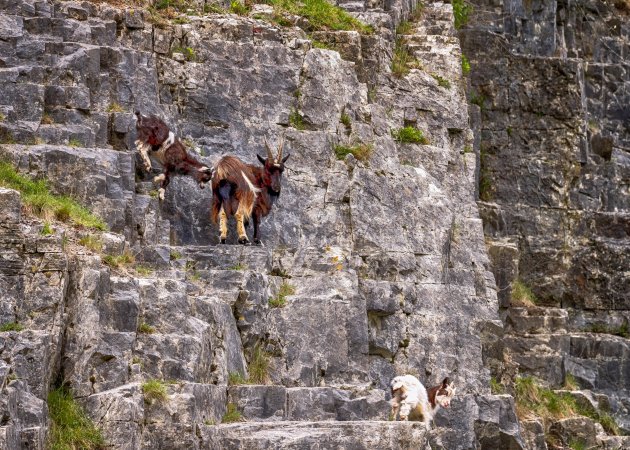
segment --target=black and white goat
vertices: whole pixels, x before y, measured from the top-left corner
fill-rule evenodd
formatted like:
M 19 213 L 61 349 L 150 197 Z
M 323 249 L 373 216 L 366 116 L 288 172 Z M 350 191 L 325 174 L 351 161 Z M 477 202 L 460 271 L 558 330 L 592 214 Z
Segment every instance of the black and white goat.
M 137 134 L 136 147 L 140 154 L 143 161 L 145 170 L 148 172 L 152 169 L 150 157 L 154 157 L 163 167 L 163 173 L 153 179 L 155 183 L 161 182 L 158 196 L 160 200 L 164 200 L 165 188 L 169 185 L 171 175 L 189 175 L 195 179 L 202 190 L 212 177 L 212 169 L 201 163 L 189 155 L 181 142 L 161 119 L 155 116 L 144 117 L 137 110 L 136 114 L 137 120 L 136 124 Z

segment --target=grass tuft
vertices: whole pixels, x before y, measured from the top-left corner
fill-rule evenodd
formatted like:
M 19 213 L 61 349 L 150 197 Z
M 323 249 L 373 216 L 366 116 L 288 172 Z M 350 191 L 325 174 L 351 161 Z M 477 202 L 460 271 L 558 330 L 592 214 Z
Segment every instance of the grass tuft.
M 76 148 L 77 147 L 82 147 L 83 145 L 83 143 L 77 138 L 70 138 L 68 142 L 68 146 Z
M 103 248 L 103 244 L 102 240 L 99 236 L 95 235 L 86 235 L 79 239 L 78 243 L 96 253 L 100 253 Z
M 453 12 L 455 20 L 454 21 L 454 25 L 456 29 L 460 29 L 467 24 L 469 18 L 469 14 L 473 11 L 473 7 L 469 3 L 464 0 L 452 0 Z
M 227 410 L 222 419 L 220 423 L 229 423 L 240 422 L 244 420 L 241 414 L 238 410 L 235 404 L 231 403 L 227 403 Z
M 461 53 L 461 60 L 462 72 L 464 76 L 467 76 L 470 72 L 471 68 L 470 63 L 468 59 L 465 54 Z
M 142 265 L 136 265 L 134 269 L 139 275 L 143 276 L 147 276 L 151 275 L 154 271 L 155 270 L 151 267 Z
M 398 78 L 403 78 L 409 73 L 411 69 L 416 68 L 420 69 L 421 67 L 419 62 L 411 53 L 408 48 L 400 38 L 396 38 L 393 55 L 390 67 L 393 75 Z
M 490 379 L 490 383 L 491 393 L 495 395 L 504 394 L 506 390 L 505 391 L 505 386 L 498 381 L 498 380 L 493 377 Z
M 531 307 L 536 305 L 537 300 L 531 289 L 525 284 L 520 280 L 516 279 L 512 286 L 511 298 L 512 304 L 516 306 Z
M 139 324 L 137 331 L 138 333 L 147 334 L 152 334 L 156 332 L 156 328 L 150 325 L 145 322 L 143 322 Z
M 251 355 L 251 359 L 248 367 L 249 373 L 249 381 L 254 384 L 267 384 L 270 382 L 269 373 L 269 365 L 270 367 L 269 355 L 263 348 L 261 344 L 257 343 L 253 348 Z M 294 290 L 289 295 L 293 294 Z
M 125 112 L 125 110 L 121 105 L 116 102 L 113 102 L 107 107 L 106 111 L 110 113 L 118 113 Z
M 66 196 L 59 196 L 51 193 L 46 180 L 33 180 L 28 177 L 19 174 L 10 163 L 0 161 L 0 186 L 17 190 L 22 194 L 22 199 L 25 204 L 31 207 L 35 214 L 44 217 L 52 215 L 61 220 L 67 221 L 76 226 L 83 227 L 92 228 L 100 230 L 106 230 L 107 226 L 101 219 L 70 197 Z
M 443 88 L 449 89 L 451 88 L 451 84 L 450 81 L 436 74 L 432 74 L 432 76 L 437 82 L 440 87 L 445 87 Z
M 373 146 L 370 144 L 365 144 L 361 143 L 353 146 L 336 145 L 334 148 L 335 155 L 338 160 L 344 160 L 347 155 L 351 154 L 358 160 L 364 162 L 368 161 L 373 151 Z
M 105 442 L 101 432 L 87 416 L 83 410 L 73 397 L 67 388 L 61 387 L 49 392 L 47 401 L 50 419 L 50 428 L 48 442 L 48 448 L 52 450 L 71 450 L 75 449 L 90 450 L 94 450 L 104 448 Z
M 581 389 L 576 379 L 570 372 L 565 375 L 565 379 L 563 387 L 564 389 L 573 391 Z
M 630 338 L 630 332 L 629 327 L 627 322 L 617 327 L 612 327 L 606 324 L 596 323 L 590 325 L 585 331 L 596 333 L 609 334 L 619 336 L 627 339 Z
M 416 143 L 425 145 L 429 143 L 428 139 L 424 135 L 422 131 L 412 126 L 407 126 L 396 130 L 392 130 L 391 133 L 392 137 L 397 141 L 401 143 Z
M 24 326 L 16 322 L 11 322 L 0 325 L 0 332 L 7 332 L 12 331 L 19 332 L 23 330 Z
M 287 304 L 286 298 L 287 296 L 295 294 L 295 287 L 284 280 L 279 289 L 277 296 L 269 299 L 269 303 L 270 307 L 283 307 Z
M 49 222 L 45 222 L 43 225 L 42 229 L 40 232 L 41 235 L 46 236 L 53 234 L 54 234 L 54 232 Z
M 297 2 L 294 0 L 267 0 L 266 3 L 272 5 L 277 15 L 296 15 L 306 19 L 307 23 L 302 26 L 308 31 L 327 31 L 325 30 L 339 31 L 343 30 L 350 31 L 357 31 L 364 34 L 372 34 L 374 31 L 372 27 L 363 23 L 351 15 L 343 9 L 330 3 L 325 0 L 304 0 Z
M 230 9 L 229 7 L 230 12 L 234 13 L 241 16 L 245 16 L 251 11 L 251 7 L 237 0 L 232 0 L 230 4 Z
M 228 270 L 232 270 L 237 271 L 247 270 L 247 265 L 243 264 L 240 262 L 230 267 L 229 266 Z
M 113 268 L 117 269 L 123 267 L 129 266 L 135 262 L 135 257 L 128 251 L 126 251 L 121 255 L 114 256 L 110 255 L 106 255 L 102 257 L 102 261 L 107 265 Z
M 251 384 L 248 378 L 244 377 L 241 373 L 237 372 L 230 372 L 228 376 L 228 385 L 232 386 L 235 385 L 242 385 Z
M 350 117 L 347 113 L 343 112 L 340 117 L 340 122 L 348 129 L 352 128 L 351 127 L 351 121 Z
M 141 385 L 142 390 L 144 395 L 145 402 L 150 403 L 165 403 L 168 399 L 168 395 L 166 387 L 166 383 L 160 380 L 154 379 L 150 379 Z
M 304 130 L 305 128 L 305 124 L 303 118 L 298 111 L 297 108 L 293 108 L 290 113 L 289 116 L 289 124 L 294 128 L 298 130 Z

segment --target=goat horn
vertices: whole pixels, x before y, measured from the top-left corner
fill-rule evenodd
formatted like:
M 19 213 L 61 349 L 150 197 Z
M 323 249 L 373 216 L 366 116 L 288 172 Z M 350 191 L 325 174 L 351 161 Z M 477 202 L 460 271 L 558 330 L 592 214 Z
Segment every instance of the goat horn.
M 283 134 L 279 145 L 278 152 L 277 163 L 281 163 L 282 159 L 283 148 L 284 144 L 284 134 Z
M 270 163 L 274 160 L 273 153 L 270 146 L 269 145 L 267 140 L 266 137 L 264 139 L 265 145 L 267 152 L 267 157 L 270 162 Z

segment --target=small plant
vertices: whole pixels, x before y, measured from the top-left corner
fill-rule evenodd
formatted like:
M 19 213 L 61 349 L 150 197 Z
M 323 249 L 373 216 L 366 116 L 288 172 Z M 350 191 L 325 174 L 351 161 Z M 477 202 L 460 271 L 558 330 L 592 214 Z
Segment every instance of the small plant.
M 193 271 L 189 276 L 189 279 L 194 282 L 197 282 L 201 280 L 201 276 L 197 271 Z
M 182 254 L 180 252 L 176 251 L 171 251 L 170 254 L 170 260 L 177 260 L 181 258 L 182 256 Z
M 7 332 L 12 331 L 19 332 L 23 330 L 24 329 L 23 325 L 20 324 L 16 322 L 11 322 L 0 325 L 0 332 Z
M 244 4 L 237 0 L 232 0 L 230 4 L 230 12 L 243 16 L 247 15 L 250 12 L 251 8 L 245 4 Z
M 53 234 L 54 232 L 49 222 L 45 222 L 40 233 L 41 235 L 45 236 Z
M 361 143 L 353 146 L 336 145 L 334 148 L 335 155 L 338 160 L 344 160 L 348 154 L 352 154 L 357 160 L 365 162 L 368 161 L 373 151 L 373 146 L 370 144 L 365 144 Z
M 377 90 L 375 86 L 369 88 L 367 93 L 368 101 L 369 103 L 373 103 L 376 101 L 377 95 Z
M 352 128 L 351 127 L 351 121 L 350 117 L 347 113 L 343 112 L 342 113 L 340 118 L 340 122 L 348 129 Z
M 284 278 L 290 278 L 290 277 L 289 273 L 285 270 L 284 269 L 275 267 L 270 271 L 269 275 L 276 276 Z
M 6 116 L 2 113 L 0 113 L 0 122 L 4 122 L 6 118 Z
M 160 380 L 155 379 L 151 379 L 140 385 L 143 392 L 145 401 L 150 404 L 155 403 L 163 403 L 168 400 L 168 395 L 166 387 L 166 383 Z
M 452 88 L 451 87 L 450 81 L 444 78 L 437 74 L 432 74 L 432 77 L 437 81 L 439 86 L 448 89 Z
M 298 111 L 297 108 L 293 108 L 290 113 L 289 116 L 289 124 L 294 128 L 298 130 L 304 130 L 305 126 L 303 118 Z
M 230 270 L 239 271 L 246 270 L 247 268 L 247 266 L 239 262 L 239 263 L 229 267 L 228 269 Z
M 133 356 L 131 362 L 133 364 L 137 364 L 141 365 L 142 363 L 140 358 L 136 356 Z
M 537 301 L 536 297 L 528 286 L 518 279 L 514 281 L 512 286 L 511 299 L 513 304 L 517 306 L 521 306 L 530 307 L 535 305 Z
M 79 239 L 78 243 L 94 252 L 99 253 L 103 250 L 103 244 L 102 240 L 99 236 L 95 235 L 86 235 Z
M 314 39 L 313 38 L 311 42 L 314 49 L 315 48 L 330 50 L 336 50 L 333 48 L 335 47 L 330 44 Z
M 139 275 L 143 276 L 147 276 L 152 274 L 154 270 L 150 267 L 142 265 L 137 265 L 136 267 L 135 265 L 135 270 Z
M 44 113 L 41 120 L 41 124 L 48 125 L 55 123 L 51 115 L 47 113 Z
M 47 399 L 50 421 L 48 448 L 52 450 L 80 449 L 89 450 L 98 450 L 104 448 L 105 442 L 101 432 L 88 417 L 80 406 L 75 400 L 68 389 L 64 387 L 61 387 L 51 391 L 48 395 Z
M 505 392 L 505 388 L 498 380 L 493 377 L 490 380 L 490 386 L 492 394 L 497 395 L 506 393 Z
M 121 105 L 116 102 L 111 102 L 113 103 L 110 103 L 106 110 L 107 112 L 112 113 L 118 113 L 125 112 L 125 110 Z
M 133 255 L 129 251 L 125 251 L 123 254 L 115 256 L 110 255 L 106 255 L 102 257 L 102 261 L 107 265 L 113 268 L 119 268 L 128 266 L 134 263 L 135 259 Z
M 579 384 L 578 385 L 576 378 L 570 373 L 565 374 L 565 379 L 563 388 L 571 391 L 578 390 L 580 389 Z
M 277 296 L 273 298 L 270 298 L 268 302 L 271 307 L 284 307 L 287 303 L 286 298 L 287 296 L 295 294 L 295 287 L 284 280 L 279 289 Z
M 196 59 L 196 54 L 195 50 L 191 47 L 177 47 L 173 49 L 173 53 L 181 53 L 187 61 L 195 61 Z
M 145 322 L 141 322 L 138 327 L 137 332 L 143 334 L 152 334 L 156 331 L 155 327 L 151 326 Z
M 583 441 L 578 439 L 571 439 L 569 443 L 569 448 L 573 450 L 587 450 L 588 448 L 587 444 Z
M 393 138 L 397 141 L 401 143 L 416 143 L 425 145 L 429 143 L 428 139 L 424 135 L 422 131 L 412 126 L 407 126 L 396 130 L 392 130 L 391 134 Z
M 466 145 L 463 150 L 463 154 L 473 153 L 473 150 L 471 146 L 470 145 Z
M 485 96 L 474 91 L 470 94 L 469 102 L 478 106 L 483 110 L 484 108 L 485 100 L 486 100 Z
M 214 426 L 216 425 L 216 421 L 212 419 L 208 420 L 205 420 L 204 423 L 205 425 L 210 426 Z
M 68 142 L 68 145 L 71 147 L 80 147 L 83 145 L 81 141 L 79 139 L 75 138 L 70 138 Z
M 261 344 L 257 343 L 253 348 L 251 355 L 251 359 L 248 367 L 249 371 L 249 379 L 252 384 L 268 384 L 270 380 L 269 377 L 269 365 L 270 367 L 269 355 L 263 348 Z
M 471 68 L 470 63 L 468 59 L 465 54 L 461 53 L 461 62 L 462 72 L 464 76 L 467 76 L 470 72 Z
M 469 18 L 469 14 L 473 11 L 473 7 L 468 3 L 464 0 L 452 0 L 453 13 L 455 18 L 454 23 L 455 28 L 459 29 L 466 25 Z
M 228 376 L 228 385 L 242 385 L 251 384 L 248 378 L 244 377 L 241 373 L 237 372 L 230 372 Z
M 393 55 L 390 67 L 393 75 L 398 78 L 403 78 L 409 73 L 411 69 L 417 68 L 421 68 L 419 61 L 411 54 L 408 48 L 400 38 L 396 38 Z
M 412 23 L 409 21 L 405 20 L 401 22 L 400 22 L 398 26 L 396 28 L 396 34 L 401 35 L 406 35 L 410 33 L 410 32 L 413 28 Z
M 15 138 L 11 132 L 5 130 L 1 130 L 0 133 L 0 143 L 5 144 L 15 144 L 16 142 Z
M 609 334 L 619 336 L 625 338 L 630 338 L 630 331 L 627 322 L 617 327 L 612 327 L 605 324 L 597 323 L 591 324 L 585 331 L 594 333 Z
M 226 412 L 223 417 L 221 421 L 223 423 L 230 423 L 239 422 L 243 421 L 242 415 L 238 410 L 235 404 L 231 403 L 228 403 Z
M 336 31 L 345 30 L 349 31 L 353 30 L 363 34 L 370 34 L 374 31 L 372 27 L 363 23 L 351 15 L 343 9 L 325 0 L 307 0 L 299 2 L 292 0 L 268 0 L 266 3 L 274 7 L 275 15 L 299 16 L 306 20 L 299 21 L 305 24 L 309 31 L 329 30 Z

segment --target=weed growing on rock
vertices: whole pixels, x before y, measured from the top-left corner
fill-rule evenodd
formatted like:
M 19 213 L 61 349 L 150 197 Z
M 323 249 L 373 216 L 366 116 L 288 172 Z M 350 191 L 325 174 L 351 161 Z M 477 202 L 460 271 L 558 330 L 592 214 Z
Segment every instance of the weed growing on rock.
M 336 145 L 334 148 L 335 155 L 338 160 L 344 160 L 347 155 L 351 154 L 358 160 L 364 162 L 368 161 L 373 151 L 373 146 L 370 144 L 365 144 L 361 143 L 353 146 Z
M 41 120 L 41 124 L 48 125 L 55 123 L 51 115 L 47 113 L 44 113 Z
M 138 327 L 137 332 L 143 334 L 152 334 L 156 332 L 156 328 L 150 325 L 145 322 L 141 322 Z
M 292 0 L 268 0 L 268 4 L 273 6 L 277 14 L 297 15 L 303 18 L 308 22 L 307 31 L 343 30 L 350 31 L 357 31 L 364 34 L 370 34 L 374 31 L 372 27 L 363 23 L 348 13 L 343 9 L 325 0 L 303 0 L 299 2 Z
M 521 280 L 516 279 L 512 285 L 511 300 L 513 305 L 517 306 L 521 306 L 528 307 L 535 306 L 537 301 L 536 297 L 528 286 L 521 281 Z
M 66 220 L 76 226 L 106 230 L 107 226 L 101 219 L 79 204 L 73 199 L 67 196 L 58 196 L 51 193 L 46 180 L 33 180 L 25 176 L 18 174 L 10 163 L 0 161 L 0 186 L 16 190 L 21 193 L 23 202 L 32 209 L 35 214 L 41 217 L 54 216 L 62 220 Z
M 71 147 L 82 147 L 83 145 L 81 141 L 79 139 L 75 138 L 71 138 L 70 140 L 69 138 L 68 145 Z
M 110 113 L 118 113 L 125 112 L 125 110 L 121 105 L 116 102 L 113 102 L 108 106 L 106 111 Z
M 473 7 L 469 3 L 464 0 L 452 0 L 453 11 L 454 17 L 454 25 L 456 29 L 460 29 L 467 24 L 469 18 L 469 14 L 473 11 Z
M 251 384 L 248 378 L 244 377 L 241 373 L 237 372 L 230 372 L 228 376 L 228 385 L 242 385 Z
M 7 332 L 12 331 L 19 332 L 23 330 L 24 328 L 22 325 L 16 322 L 11 322 L 0 325 L 0 332 Z
M 43 225 L 42 229 L 40 232 L 41 235 L 46 236 L 53 234 L 54 232 L 49 222 L 45 222 Z
M 295 294 L 295 287 L 285 281 L 281 285 L 278 292 L 277 296 L 269 299 L 269 305 L 272 307 L 283 307 L 287 304 L 286 298 L 287 296 Z
M 6 117 L 3 113 L 0 113 L 0 122 L 1 122 L 5 121 Z
M 48 440 L 48 447 L 52 450 L 63 450 L 72 449 L 95 450 L 103 448 L 105 441 L 101 432 L 88 417 L 80 406 L 75 400 L 68 389 L 64 387 L 61 387 L 51 391 L 48 395 L 47 399 L 50 421 L 51 422 Z
M 486 100 L 485 96 L 474 91 L 470 92 L 469 102 L 472 104 L 479 106 L 482 111 L 484 108 L 485 100 Z
M 86 235 L 79 239 L 78 243 L 96 253 L 100 253 L 103 248 L 103 244 L 102 240 L 99 236 L 95 235 Z
M 176 251 L 171 251 L 170 254 L 170 260 L 177 260 L 181 258 L 182 256 L 182 254 L 180 252 Z
M 102 257 L 102 261 L 107 265 L 113 268 L 117 269 L 128 266 L 134 263 L 135 259 L 133 255 L 128 250 L 122 253 L 124 254 L 114 256 L 112 255 L 106 255 Z
M 348 129 L 352 128 L 351 127 L 351 121 L 350 117 L 347 113 L 343 112 L 342 113 L 340 118 L 340 122 Z
M 237 0 L 232 0 L 234 1 L 231 1 L 229 10 L 233 13 L 238 15 L 243 16 L 247 15 L 250 11 L 251 7 L 245 4 L 244 4 Z
M 598 323 L 594 323 L 589 326 L 585 331 L 596 333 L 609 334 L 619 336 L 625 338 L 630 338 L 630 332 L 629 327 L 627 322 L 617 327 L 612 327 L 605 324 Z
M 439 86 L 444 88 L 449 89 L 451 88 L 451 84 L 450 81 L 444 78 L 437 74 L 432 74 L 432 77 L 437 81 Z
M 414 68 L 421 68 L 419 61 L 412 55 L 408 48 L 400 38 L 396 38 L 393 55 L 390 67 L 393 75 L 398 78 L 403 78 Z
M 492 394 L 497 395 L 504 394 L 505 392 L 505 386 L 498 381 L 498 380 L 493 377 L 490 380 L 490 384 L 491 392 Z
M 391 133 L 392 137 L 398 142 L 403 143 L 414 143 L 421 144 L 425 145 L 429 143 L 428 139 L 424 135 L 422 131 L 412 126 L 405 126 L 407 127 L 400 128 L 396 130 L 392 130 Z
M 242 415 L 238 410 L 235 404 L 231 403 L 228 403 L 226 412 L 223 417 L 221 421 L 223 423 L 230 423 L 239 422 L 243 421 Z
M 168 399 L 168 395 L 166 387 L 166 383 L 160 380 L 155 379 L 151 379 L 140 385 L 143 392 L 145 401 L 150 404 L 154 403 L 165 403 Z
M 172 53 L 181 53 L 187 61 L 191 62 L 196 61 L 197 58 L 195 50 L 191 47 L 174 47 Z
M 587 450 L 588 446 L 587 445 L 584 441 L 577 439 L 572 439 L 569 443 L 569 448 L 573 450 Z
M 465 54 L 461 53 L 461 62 L 462 72 L 464 76 L 467 76 L 470 72 L 471 68 L 470 63 L 468 59 Z
M 571 373 L 567 373 L 565 377 L 564 385 L 563 388 L 567 390 L 571 390 L 572 391 L 581 389 L 575 378 Z
M 248 368 L 249 370 L 249 381 L 254 384 L 268 384 L 270 380 L 269 377 L 269 365 L 270 367 L 269 354 L 263 349 L 262 344 L 258 343 L 252 348 L 251 356 Z M 294 291 L 286 295 L 291 295 Z
M 289 124 L 293 127 L 298 130 L 304 130 L 305 128 L 305 124 L 303 118 L 298 111 L 297 108 L 293 108 L 290 113 L 289 116 Z
M 396 28 L 396 34 L 403 35 L 409 34 L 413 27 L 412 23 L 409 21 L 405 20 L 401 22 L 400 22 L 398 26 Z

